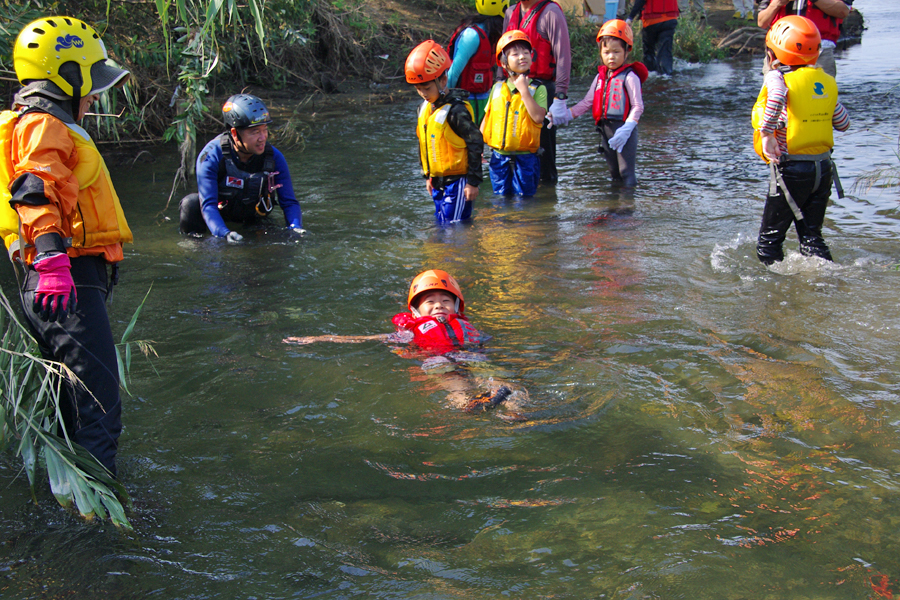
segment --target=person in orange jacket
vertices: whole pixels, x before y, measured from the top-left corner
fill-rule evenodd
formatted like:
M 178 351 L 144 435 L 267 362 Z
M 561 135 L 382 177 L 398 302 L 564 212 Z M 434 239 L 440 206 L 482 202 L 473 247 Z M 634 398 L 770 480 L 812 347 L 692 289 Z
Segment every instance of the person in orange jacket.
M 78 123 L 103 91 L 124 84 L 130 73 L 111 64 L 102 40 L 90 25 L 69 16 L 50 16 L 25 25 L 15 41 L 13 56 L 16 75 L 22 86 L 13 100 L 17 117 L 12 134 L 10 205 L 15 209 L 21 235 L 3 236 L 25 271 L 22 300 L 28 322 L 45 358 L 64 363 L 80 379 L 80 386 L 66 381 L 59 404 L 67 437 L 86 449 L 115 477 L 116 457 L 121 425 L 121 405 L 116 352 L 105 304 L 117 277 L 116 265 L 124 258 L 122 246 L 133 238 L 104 161 L 87 132 Z

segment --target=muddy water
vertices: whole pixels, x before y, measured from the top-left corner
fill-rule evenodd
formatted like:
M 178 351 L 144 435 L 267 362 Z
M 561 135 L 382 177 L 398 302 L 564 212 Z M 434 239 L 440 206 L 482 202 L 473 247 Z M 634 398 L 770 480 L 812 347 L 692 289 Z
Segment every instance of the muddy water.
M 305 152 L 289 155 L 310 235 L 300 242 L 273 228 L 249 233 L 243 247 L 182 238 L 162 214 L 175 157 L 114 172 L 136 235 L 111 315 L 119 333 L 151 283 L 153 288 L 137 334 L 153 341 L 161 357 L 135 364 L 121 445 L 121 477 L 136 500 L 133 535 L 87 526 L 61 513 L 44 489 L 35 507 L 13 461 L 3 459 L 0 492 L 0 596 L 12 598 L 364 598 L 878 598 L 900 593 L 898 348 L 897 189 L 858 190 L 830 206 L 824 234 L 837 261 L 832 265 L 801 257 L 792 231 L 785 263 L 767 270 L 753 256 L 767 173 L 749 147 L 749 111 L 761 83 L 757 63 L 743 60 L 683 67 L 675 79 L 646 84 L 638 190 L 630 195 L 609 187 L 590 122 L 576 122 L 560 135 L 561 184 L 524 201 L 497 199 L 482 189 L 473 224 L 437 230 L 416 169 L 412 101 L 315 124 Z M 445 267 L 461 279 L 471 320 L 494 337 L 472 380 L 503 379 L 518 389 L 515 408 L 527 421 L 467 415 L 449 406 L 443 378 L 423 374 L 418 361 L 379 343 L 285 347 L 284 335 L 365 334 L 389 331 L 389 316 L 401 310 L 408 281 L 419 269 Z M 850 132 L 837 135 L 837 162 L 847 190 L 868 169 L 897 163 L 900 10 L 893 2 L 856 0 L 870 27 L 862 43 L 838 55 L 840 93 L 854 120 Z

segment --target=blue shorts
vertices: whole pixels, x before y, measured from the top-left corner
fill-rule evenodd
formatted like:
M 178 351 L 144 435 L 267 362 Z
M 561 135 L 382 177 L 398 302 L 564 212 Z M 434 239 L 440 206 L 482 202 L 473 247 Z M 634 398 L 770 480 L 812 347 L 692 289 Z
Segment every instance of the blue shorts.
M 435 217 L 438 223 L 441 224 L 461 221 L 470 218 L 472 213 L 472 202 L 465 201 L 464 190 L 467 181 L 465 177 L 447 184 L 441 189 L 434 187 L 432 191 L 432 196 L 435 206 Z
M 490 162 L 490 177 L 494 194 L 507 196 L 511 195 L 532 196 L 536 193 L 541 174 L 540 160 L 537 154 L 523 154 L 507 155 L 492 151 Z

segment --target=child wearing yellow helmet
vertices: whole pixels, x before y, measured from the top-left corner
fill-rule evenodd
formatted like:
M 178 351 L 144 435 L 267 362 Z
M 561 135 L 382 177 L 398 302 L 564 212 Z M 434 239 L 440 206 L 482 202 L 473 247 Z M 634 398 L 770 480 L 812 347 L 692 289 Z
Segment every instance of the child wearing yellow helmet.
M 448 79 L 447 73 L 452 62 L 444 48 L 432 40 L 427 40 L 412 50 L 405 63 L 406 81 L 415 87 L 423 102 L 419 107 L 416 132 L 419 143 L 420 160 L 427 191 L 434 200 L 436 221 L 441 225 L 470 219 L 482 176 L 483 139 L 473 120 L 472 107 L 464 100 L 469 94 L 463 90 L 447 89 Z
M 59 406 L 67 437 L 92 454 L 115 477 L 117 442 L 122 427 L 116 352 L 106 309 L 106 299 L 116 281 L 117 265 L 123 258 L 123 244 L 132 242 L 132 234 L 102 156 L 92 138 L 78 123 L 104 91 L 124 84 L 130 74 L 111 62 L 99 34 L 89 24 L 68 16 L 47 16 L 27 24 L 17 36 L 13 51 L 14 70 L 22 87 L 13 98 L 14 111 L 4 111 L 3 168 L 11 183 L 2 202 L 4 242 L 24 272 L 21 295 L 25 315 L 46 359 L 63 362 L 68 370 L 78 374 L 80 384 L 60 383 Z M 14 234 L 5 230 L 12 225 Z
M 472 351 L 481 347 L 491 337 L 476 329 L 465 316 L 465 303 L 462 291 L 456 280 L 446 271 L 434 269 L 419 273 L 411 282 L 407 298 L 408 312 L 399 313 L 391 319 L 397 330 L 390 334 L 287 337 L 282 342 L 294 345 L 305 345 L 318 342 L 353 343 L 380 341 L 391 343 L 410 344 L 417 350 L 409 355 L 423 360 L 422 369 L 435 373 L 455 372 L 459 364 L 484 361 L 483 355 Z M 474 385 L 470 378 L 456 371 L 458 376 L 443 380 L 451 400 L 469 412 L 480 412 L 494 407 L 507 399 L 513 393 L 509 386 L 492 381 L 489 391 L 471 397 Z
M 614 19 L 606 22 L 600 29 L 596 37 L 601 61 L 596 76 L 583 99 L 569 109 L 571 118 L 575 118 L 591 110 L 600 136 L 599 152 L 606 158 L 613 183 L 633 187 L 637 185 L 636 164 L 638 140 L 637 126 L 644 109 L 641 84 L 648 78 L 648 69 L 640 62 L 626 62 L 633 43 L 633 33 L 631 28 L 624 20 Z
M 484 112 L 493 80 L 494 61 L 492 53 L 503 30 L 503 19 L 510 0 L 476 0 L 477 14 L 465 17 L 451 35 L 447 45 L 447 50 L 452 59 L 452 63 L 447 73 L 449 88 L 458 88 L 469 92 L 468 101 L 473 108 L 474 122 L 480 124 L 484 116 Z
M 800 242 L 800 254 L 832 261 L 832 255 L 822 236 L 822 228 L 834 173 L 831 151 L 833 144 L 833 128 L 844 132 L 849 126 L 849 115 L 838 99 L 838 89 L 834 78 L 815 66 L 821 44 L 820 33 L 813 22 L 804 17 L 790 15 L 776 22 L 766 36 L 768 70 L 752 113 L 752 121 L 756 151 L 770 167 L 770 182 L 757 242 L 757 257 L 767 266 L 784 259 L 782 246 L 788 229 L 794 223 Z

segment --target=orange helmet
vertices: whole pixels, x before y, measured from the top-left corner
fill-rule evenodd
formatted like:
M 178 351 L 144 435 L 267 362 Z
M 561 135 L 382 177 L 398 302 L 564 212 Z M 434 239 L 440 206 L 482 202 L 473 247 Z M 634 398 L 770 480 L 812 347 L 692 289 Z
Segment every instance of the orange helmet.
M 464 311 L 464 298 L 460 287 L 454 278 L 449 274 L 442 270 L 429 270 L 421 273 L 414 278 L 410 286 L 408 298 L 408 308 L 416 317 L 420 316 L 416 307 L 416 299 L 420 296 L 425 293 L 436 291 L 444 291 L 449 293 L 456 297 L 457 301 L 456 306 L 456 313 L 461 315 Z
M 633 32 L 631 27 L 624 20 L 616 19 L 612 19 L 603 24 L 598 33 L 597 38 L 598 44 L 602 37 L 608 36 L 617 38 L 625 42 L 627 48 L 630 49 L 633 45 Z
M 821 36 L 815 24 L 808 18 L 795 15 L 789 15 L 780 19 L 773 24 L 766 35 L 766 46 L 772 50 L 778 60 L 784 65 L 795 66 L 814 64 L 818 58 L 821 46 Z
M 432 40 L 427 40 L 414 48 L 407 58 L 405 65 L 406 81 L 411 84 L 425 83 L 437 79 L 451 67 L 451 60 L 447 52 L 439 44 Z
M 501 57 L 506 47 L 510 44 L 516 41 L 522 41 L 526 43 L 533 49 L 533 45 L 529 37 L 524 31 L 518 30 L 510 30 L 506 32 L 499 38 L 496 49 L 497 63 L 502 67 Z

